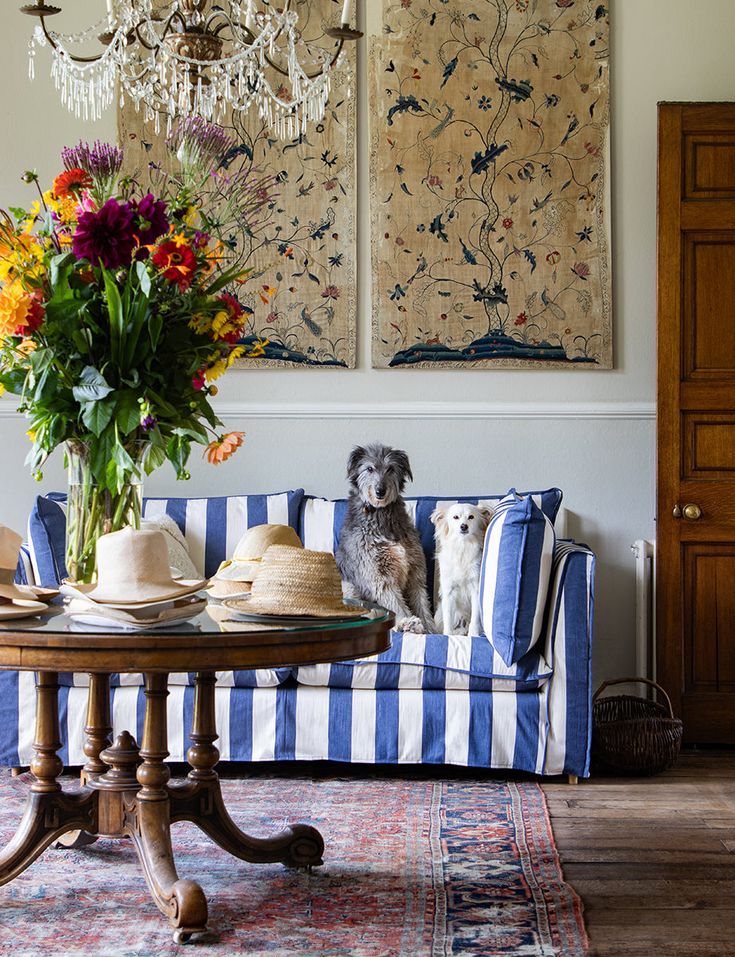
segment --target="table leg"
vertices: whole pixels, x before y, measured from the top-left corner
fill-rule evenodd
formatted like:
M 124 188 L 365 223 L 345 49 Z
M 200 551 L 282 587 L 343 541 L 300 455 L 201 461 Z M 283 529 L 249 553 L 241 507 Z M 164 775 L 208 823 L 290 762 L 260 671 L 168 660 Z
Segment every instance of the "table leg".
M 17 832 L 0 856 L 0 885 L 10 881 L 24 870 L 55 840 L 67 832 L 81 830 L 93 832 L 96 828 L 96 802 L 93 794 L 85 790 L 63 792 L 57 779 L 63 769 L 63 765 L 57 753 L 61 746 L 58 713 L 58 674 L 53 672 L 42 672 L 37 675 L 36 696 L 37 701 L 34 752 L 30 767 L 34 777 L 24 815 Z
M 80 776 L 82 786 L 105 773 L 108 769 L 106 764 L 100 759 L 100 754 L 111 742 L 112 729 L 110 707 L 110 674 L 90 673 L 89 678 L 89 685 L 85 731 L 84 752 L 87 759 Z M 97 836 L 83 831 L 71 831 L 61 837 L 54 845 L 59 848 L 77 848 L 95 843 Z
M 215 717 L 214 692 L 216 676 L 209 672 L 196 674 L 194 708 L 190 748 L 186 756 L 192 768 L 185 783 L 169 785 L 168 790 L 171 797 L 171 821 L 187 820 L 196 824 L 218 844 L 232 855 L 253 863 L 282 863 L 289 866 L 308 867 L 321 865 L 324 843 L 321 834 L 310 825 L 294 824 L 274 836 L 263 838 L 252 837 L 238 828 L 227 811 L 222 796 L 218 775 L 214 769 L 220 755 L 213 742 L 217 739 Z
M 132 801 L 125 828 L 132 838 L 139 856 L 150 890 L 159 909 L 168 918 L 175 930 L 174 939 L 178 942 L 185 942 L 192 934 L 205 931 L 207 922 L 207 902 L 201 887 L 193 881 L 178 878 L 174 861 L 170 833 L 169 793 L 166 787 L 170 773 L 164 761 L 168 755 L 166 702 L 168 675 L 145 674 L 146 709 L 141 754 L 142 761 L 137 771 L 137 778 L 140 788 Z

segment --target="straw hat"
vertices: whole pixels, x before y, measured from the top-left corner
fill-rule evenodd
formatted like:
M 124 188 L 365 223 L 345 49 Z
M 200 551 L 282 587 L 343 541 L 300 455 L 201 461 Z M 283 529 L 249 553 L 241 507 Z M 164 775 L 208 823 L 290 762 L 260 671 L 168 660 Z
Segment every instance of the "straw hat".
M 139 607 L 175 599 L 198 591 L 207 584 L 207 580 L 174 580 L 171 574 L 165 537 L 159 529 L 134 529 L 129 527 L 102 536 L 97 540 L 96 554 L 97 582 L 92 584 L 65 583 L 62 587 L 62 593 L 113 606 Z
M 304 616 L 325 617 L 347 616 L 361 617 L 367 609 L 344 605 L 341 578 L 333 555 L 291 546 L 273 545 L 268 549 L 263 558 L 259 572 L 252 585 L 251 597 L 238 604 L 238 610 L 252 614 L 284 616 Z
M 303 546 L 296 532 L 290 526 L 279 524 L 261 524 L 247 529 L 236 546 L 232 559 L 222 563 L 214 576 L 217 579 L 240 582 L 252 582 L 258 573 L 264 554 L 272 545 L 289 546 L 301 549 Z M 239 593 L 247 589 L 239 588 Z
M 215 576 L 211 581 L 207 593 L 211 598 L 223 599 L 237 596 L 241 596 L 251 591 L 251 582 L 222 579 Z
M 4 525 L 0 525 L 0 619 L 18 617 L 19 613 L 45 611 L 47 605 L 38 601 L 35 593 L 29 588 L 15 584 L 14 580 L 22 539 L 20 535 Z

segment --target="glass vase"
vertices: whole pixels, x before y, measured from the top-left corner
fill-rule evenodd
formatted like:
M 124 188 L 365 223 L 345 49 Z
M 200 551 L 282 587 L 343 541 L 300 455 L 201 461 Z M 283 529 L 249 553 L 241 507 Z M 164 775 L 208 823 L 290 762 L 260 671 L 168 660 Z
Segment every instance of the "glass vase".
M 142 509 L 142 479 L 143 469 L 140 465 L 146 442 L 131 443 L 126 449 L 136 465 L 137 471 L 117 494 L 99 487 L 92 475 L 91 464 L 92 449 L 89 444 L 78 442 L 67 442 L 66 447 L 68 470 L 68 490 L 66 524 L 66 565 L 68 577 L 80 583 L 92 583 L 95 575 L 96 541 L 100 536 L 129 526 L 140 528 Z

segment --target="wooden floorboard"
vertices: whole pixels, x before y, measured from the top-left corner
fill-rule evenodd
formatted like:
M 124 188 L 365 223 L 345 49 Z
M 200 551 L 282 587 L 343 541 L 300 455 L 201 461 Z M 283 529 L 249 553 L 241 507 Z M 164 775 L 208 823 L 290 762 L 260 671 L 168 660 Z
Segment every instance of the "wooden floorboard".
M 596 776 L 577 785 L 543 784 L 564 875 L 583 899 L 591 957 L 735 957 L 735 752 L 690 752 L 682 755 L 676 768 L 655 777 L 628 779 Z

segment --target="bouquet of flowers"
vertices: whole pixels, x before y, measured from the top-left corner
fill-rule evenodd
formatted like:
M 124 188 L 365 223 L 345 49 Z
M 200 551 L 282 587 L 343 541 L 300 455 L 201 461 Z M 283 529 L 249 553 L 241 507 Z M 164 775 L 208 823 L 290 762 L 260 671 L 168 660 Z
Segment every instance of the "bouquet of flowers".
M 92 580 L 96 537 L 127 524 L 140 525 L 140 480 L 168 459 L 181 479 L 188 478 L 187 465 L 192 442 L 205 445 L 207 458 L 215 464 L 225 460 L 242 444 L 242 433 L 220 434 L 221 425 L 210 404 L 216 381 L 241 356 L 263 353 L 259 342 L 248 352 L 239 342 L 250 311 L 236 295 L 248 276 L 242 265 L 227 266 L 227 251 L 192 195 L 192 178 L 174 194 L 164 196 L 142 191 L 134 180 L 122 176 L 123 152 L 113 145 L 81 143 L 62 152 L 64 169 L 44 193 L 34 172 L 23 177 L 37 186 L 41 197 L 27 210 L 0 211 L 0 389 L 20 395 L 20 408 L 30 418 L 30 464 L 37 478 L 47 454 L 64 442 L 70 467 L 70 496 L 67 514 L 67 569 L 79 581 Z M 193 129 L 194 136 L 179 134 L 179 143 L 209 142 L 211 147 L 227 145 L 210 130 Z M 271 201 L 267 187 L 258 193 L 254 184 L 248 195 L 249 213 Z M 217 165 L 215 148 L 198 152 L 197 163 Z

